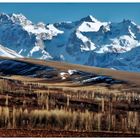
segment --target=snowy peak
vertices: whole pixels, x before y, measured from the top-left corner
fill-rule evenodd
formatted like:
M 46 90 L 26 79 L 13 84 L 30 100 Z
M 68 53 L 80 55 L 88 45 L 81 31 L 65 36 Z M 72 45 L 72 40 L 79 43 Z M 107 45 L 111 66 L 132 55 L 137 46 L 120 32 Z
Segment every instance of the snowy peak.
M 16 14 L 12 13 L 14 14 L 10 14 L 10 16 L 13 22 L 19 23 L 20 25 L 24 25 L 23 26 L 32 24 L 32 22 L 26 18 L 23 14 Z
M 102 25 L 106 25 L 106 23 L 96 22 L 97 23 L 91 22 L 85 22 L 85 21 L 79 26 L 78 30 L 82 32 L 95 32 L 99 31 L 99 30 Z
M 24 25 L 31 24 L 33 23 L 24 16 L 25 15 L 19 14 L 13 14 L 15 13 L 11 14 L 1 13 L 0 16 L 0 22 L 3 23 L 8 23 L 15 24 Z
M 1 24 L 4 24 L 9 23 L 17 25 L 21 25 L 22 28 L 29 33 L 36 34 L 34 35 L 43 34 L 47 34 L 48 38 L 51 39 L 52 39 L 53 36 L 55 36 L 60 33 L 60 34 L 64 32 L 62 31 L 60 31 L 57 29 L 51 24 L 48 25 L 48 27 L 45 23 L 41 22 L 37 23 L 39 24 L 34 24 L 29 20 L 22 14 L 8 14 L 2 13 L 1 15 L 0 13 L 0 18 Z
M 8 14 L 2 13 L 0 15 L 0 23 L 6 24 L 4 23 L 11 23 L 12 22 L 10 16 Z
M 80 21 L 81 23 L 78 29 L 79 31 L 84 32 L 97 32 L 100 28 L 102 25 L 107 25 L 107 22 L 101 22 L 92 16 L 90 15 L 86 17 L 81 19 Z
M 81 21 L 84 22 L 82 21 L 89 22 L 100 22 L 98 20 L 91 15 L 88 15 L 88 16 L 81 19 L 80 21 Z
M 125 25 L 130 26 L 128 25 L 132 26 L 130 25 L 137 25 L 131 20 L 127 19 L 123 19 L 122 23 Z

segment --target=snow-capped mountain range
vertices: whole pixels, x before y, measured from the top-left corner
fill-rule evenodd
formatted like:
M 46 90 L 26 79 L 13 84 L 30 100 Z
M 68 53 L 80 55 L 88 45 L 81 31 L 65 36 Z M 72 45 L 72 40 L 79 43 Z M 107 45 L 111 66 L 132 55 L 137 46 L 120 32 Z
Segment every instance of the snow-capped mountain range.
M 121 22 L 116 23 L 112 22 L 102 22 L 90 15 L 74 22 L 62 22 L 51 24 L 46 24 L 41 22 L 37 24 L 34 24 L 23 15 L 21 14 L 8 14 L 2 13 L 0 16 L 0 56 L 17 57 L 28 57 L 40 59 L 48 59 L 52 60 L 63 61 L 71 63 L 88 65 L 93 66 L 103 67 L 122 70 L 132 71 L 136 71 L 140 72 L 140 26 L 136 24 L 130 20 L 124 20 Z

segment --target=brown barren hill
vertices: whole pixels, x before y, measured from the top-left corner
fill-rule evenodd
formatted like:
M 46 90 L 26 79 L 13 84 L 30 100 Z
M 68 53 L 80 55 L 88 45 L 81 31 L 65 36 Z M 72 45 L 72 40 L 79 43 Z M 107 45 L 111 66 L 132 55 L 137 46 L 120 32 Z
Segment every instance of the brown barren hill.
M 130 83 L 135 84 L 139 86 L 140 84 L 140 73 L 136 72 L 131 72 L 116 70 L 109 69 L 105 68 L 101 68 L 92 66 L 80 65 L 76 64 L 72 64 L 64 62 L 55 61 L 45 60 L 34 59 L 28 58 L 12 58 L 4 57 L 0 57 L 0 59 L 4 59 L 20 61 L 33 64 L 37 64 L 40 65 L 53 67 L 61 70 L 67 70 L 71 69 L 85 71 L 85 72 L 89 72 L 97 74 L 102 75 L 110 76 L 116 79 L 126 81 Z

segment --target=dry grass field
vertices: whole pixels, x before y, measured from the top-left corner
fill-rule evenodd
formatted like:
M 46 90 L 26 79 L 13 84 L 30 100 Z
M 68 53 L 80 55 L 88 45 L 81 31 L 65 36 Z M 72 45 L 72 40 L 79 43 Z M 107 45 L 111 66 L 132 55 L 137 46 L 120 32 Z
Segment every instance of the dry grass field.
M 2 57 L 0 57 L 0 60 L 11 60 L 36 65 L 54 67 L 57 71 L 53 72 L 54 77 L 49 78 L 43 77 L 49 73 L 43 73 L 43 76 L 32 76 L 13 73 L 14 74 L 4 74 L 1 70 L 0 81 L 0 136 L 3 137 L 78 137 L 139 137 L 140 135 L 140 74 L 114 70 L 84 66 L 52 61 L 47 61 L 31 59 L 13 59 Z M 113 83 L 110 83 L 106 80 L 102 80 L 86 83 L 81 81 L 86 81 L 85 77 L 96 79 L 100 76 L 108 76 L 113 78 Z M 69 75 L 65 72 L 68 70 L 75 70 L 89 73 L 90 75 L 83 75 L 77 74 Z M 64 72 L 66 77 L 61 79 L 59 72 Z M 121 82 L 116 81 L 114 80 L 120 80 Z

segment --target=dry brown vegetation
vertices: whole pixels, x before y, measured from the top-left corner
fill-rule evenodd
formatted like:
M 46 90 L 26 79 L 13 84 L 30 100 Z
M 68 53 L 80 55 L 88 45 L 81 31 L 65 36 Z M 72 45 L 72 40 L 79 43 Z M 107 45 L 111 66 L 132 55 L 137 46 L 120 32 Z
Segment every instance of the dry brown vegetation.
M 42 65 L 55 66 L 56 68 L 68 70 L 69 69 L 76 69 L 103 74 L 104 75 L 110 75 L 133 83 L 132 85 L 129 83 L 109 85 L 104 84 L 86 85 L 73 84 L 68 81 L 61 82 L 55 81 L 48 81 L 42 78 L 36 78 L 24 76 L 19 76 L 15 75 L 9 76 L 0 76 L 0 136 L 41 136 L 39 137 L 53 136 L 83 136 L 140 136 L 140 90 L 139 86 L 140 74 L 136 73 L 132 73 L 109 70 L 106 69 L 94 68 L 57 62 L 25 59 L 26 62 L 42 64 Z M 14 132 L 13 135 L 10 133 Z M 2 131 L 5 130 L 5 133 Z
M 132 134 L 140 135 L 140 112 L 139 114 L 140 106 L 140 95 L 137 89 L 135 92 L 128 88 L 127 90 L 121 87 L 113 88 L 109 89 L 108 87 L 100 86 L 89 86 L 89 89 L 85 86 L 79 87 L 66 87 L 61 86 L 57 87 L 53 87 L 52 84 L 41 83 L 36 82 L 24 81 L 22 76 L 22 81 L 8 78 L 1 78 L 0 81 L 0 129 L 13 129 L 15 130 L 23 128 L 30 128 L 30 130 L 40 130 L 38 129 L 47 130 L 63 131 L 82 132 L 101 132 L 106 133 L 110 132 L 115 133 L 117 132 L 125 134 L 126 133 Z

